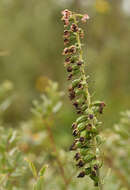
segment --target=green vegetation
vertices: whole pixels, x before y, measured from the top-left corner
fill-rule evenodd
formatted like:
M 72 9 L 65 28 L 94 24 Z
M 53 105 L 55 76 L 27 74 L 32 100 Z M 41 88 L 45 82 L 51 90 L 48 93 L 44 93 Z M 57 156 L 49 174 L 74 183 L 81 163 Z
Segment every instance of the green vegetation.
M 46 1 L 38 0 L 37 1 L 31 0 L 0 0 L 0 24 L 1 28 L 0 35 L 0 111 L 0 190 L 80 190 L 84 190 L 88 189 L 95 190 L 129 190 L 130 186 L 129 177 L 130 173 L 129 164 L 130 151 L 129 147 L 130 139 L 129 131 L 130 127 L 130 90 L 129 86 L 130 80 L 130 58 L 129 53 L 130 35 L 130 16 L 124 11 L 122 6 L 123 0 L 114 1 L 104 0 L 74 0 L 70 1 L 66 0 L 50 0 Z M 64 42 L 69 51 L 69 55 L 74 53 L 74 58 L 78 64 L 71 67 L 64 63 L 69 74 L 67 83 L 67 75 L 64 70 L 63 65 L 64 61 L 62 56 L 63 42 L 62 36 L 64 36 Z M 70 20 L 71 26 L 64 30 L 71 30 L 72 37 L 71 41 L 67 32 L 63 32 L 63 24 L 61 20 L 61 11 L 65 9 L 71 9 L 74 17 Z M 73 130 L 74 139 L 79 141 L 76 151 L 70 151 L 69 148 L 73 141 L 71 125 L 75 120 L 78 128 Z M 76 106 L 76 115 L 67 95 L 67 87 L 68 83 L 72 85 L 69 89 L 69 96 L 73 104 L 78 101 L 78 109 Z M 90 121 L 92 126 L 89 125 L 90 133 L 86 133 L 86 123 L 90 124 Z M 81 21 L 85 22 L 89 14 L 90 18 L 85 25 L 76 22 Z M 105 103 L 97 101 L 99 99 L 103 100 Z M 66 12 L 62 12 L 64 17 Z M 82 41 L 84 45 L 81 47 Z M 87 77 L 88 73 L 91 77 Z M 97 149 L 95 152 L 95 145 Z

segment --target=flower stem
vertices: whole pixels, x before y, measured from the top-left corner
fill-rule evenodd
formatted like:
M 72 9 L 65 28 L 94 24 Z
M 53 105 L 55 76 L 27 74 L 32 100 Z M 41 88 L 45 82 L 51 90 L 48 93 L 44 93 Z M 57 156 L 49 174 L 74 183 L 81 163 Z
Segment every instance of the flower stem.
M 84 63 L 81 67 L 81 74 L 83 81 L 86 85 L 85 84 L 86 91 L 86 95 L 87 99 L 88 109 L 90 107 L 91 101 L 90 95 L 88 89 L 87 81 L 86 80 L 85 69 L 85 65 Z M 76 32 L 76 35 L 75 33 L 77 41 L 79 49 L 80 49 L 79 52 L 79 57 L 80 61 L 83 61 L 83 57 L 82 46 L 80 38 L 79 32 Z M 73 16 L 75 25 L 76 24 L 77 24 L 76 16 L 74 14 Z

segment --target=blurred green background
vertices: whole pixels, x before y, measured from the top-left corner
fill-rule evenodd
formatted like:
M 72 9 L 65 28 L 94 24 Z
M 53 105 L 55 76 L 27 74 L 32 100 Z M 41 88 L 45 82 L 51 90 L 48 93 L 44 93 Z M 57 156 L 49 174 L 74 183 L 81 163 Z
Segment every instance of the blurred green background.
M 63 25 L 60 19 L 61 17 L 61 11 L 66 8 L 83 13 L 88 13 L 91 19 L 88 22 L 84 28 L 86 32 L 85 39 L 85 47 L 84 52 L 87 65 L 87 71 L 90 76 L 90 83 L 92 95 L 96 99 L 104 100 L 107 105 L 103 120 L 105 120 L 105 127 L 111 127 L 115 121 L 117 123 L 120 111 L 130 108 L 130 63 L 130 9 L 129 0 L 48 0 L 1 0 L 0 3 L 0 82 L 3 82 L 5 79 L 13 82 L 15 91 L 15 98 L 11 106 L 5 114 L 4 118 L 6 122 L 16 126 L 19 121 L 27 119 L 31 114 L 30 109 L 33 100 L 40 96 L 36 87 L 40 77 L 42 76 L 46 76 L 53 80 L 58 81 L 61 90 L 67 92 L 66 72 L 63 66 L 64 59 L 61 54 L 63 47 L 63 41 L 62 37 L 63 33 Z M 75 114 L 66 94 L 63 108 L 58 119 L 57 125 L 60 126 L 64 126 L 64 132 L 62 127 L 61 128 L 61 133 L 68 134 L 73 119 L 74 121 Z

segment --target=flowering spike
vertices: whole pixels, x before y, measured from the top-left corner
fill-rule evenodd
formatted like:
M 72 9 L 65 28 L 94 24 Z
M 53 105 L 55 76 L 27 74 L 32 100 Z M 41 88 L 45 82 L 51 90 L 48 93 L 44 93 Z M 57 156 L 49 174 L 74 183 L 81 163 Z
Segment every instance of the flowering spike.
M 97 118 L 98 114 L 103 113 L 103 109 L 105 106 L 104 102 L 96 101 L 98 102 L 93 102 L 89 93 L 88 80 L 89 76 L 86 76 L 85 71 L 85 65 L 83 60 L 83 56 L 82 45 L 81 41 L 84 36 L 84 32 L 78 25 L 79 21 L 85 23 L 90 17 L 86 14 L 83 15 L 74 13 L 66 9 L 66 10 L 62 11 L 62 15 L 63 15 L 62 19 L 64 23 L 65 30 L 64 31 L 64 44 L 69 46 L 64 49 L 63 54 L 66 56 L 65 61 L 65 66 L 68 73 L 69 73 L 68 78 L 69 81 L 72 80 L 71 84 L 68 90 L 70 99 L 76 110 L 77 114 L 81 114 L 72 125 L 73 134 L 74 138 L 74 142 L 70 148 L 70 150 L 77 151 L 74 158 L 78 163 L 75 164 L 80 168 L 83 167 L 83 171 L 76 177 L 80 178 L 88 175 L 92 179 L 97 186 L 101 184 L 99 174 L 99 165 L 101 165 L 101 154 L 99 150 L 99 144 L 96 139 L 99 134 L 99 122 Z

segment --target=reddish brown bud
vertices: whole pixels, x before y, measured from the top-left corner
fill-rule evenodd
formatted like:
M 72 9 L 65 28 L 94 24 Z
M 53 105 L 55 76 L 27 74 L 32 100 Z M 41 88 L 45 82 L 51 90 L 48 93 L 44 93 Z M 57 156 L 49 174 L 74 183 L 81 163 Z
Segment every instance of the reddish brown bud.
M 67 55 L 69 53 L 69 49 L 67 48 L 66 47 L 63 51 L 63 55 Z
M 75 92 L 74 91 L 70 91 L 69 96 L 72 101 L 75 97 Z
M 68 80 L 71 80 L 73 76 L 71 73 L 68 77 Z
M 84 137 L 80 137 L 79 141 L 82 142 L 84 142 L 85 138 L 84 140 Z
M 71 26 L 71 30 L 74 32 L 77 32 L 78 30 L 78 26 L 77 25 L 73 23 Z
M 60 13 L 62 14 L 64 19 L 69 19 L 70 15 L 72 14 L 71 11 L 70 11 L 67 9 L 64 10 Z
M 106 106 L 104 102 L 102 102 L 99 107 L 99 113 L 102 114 L 103 112 L 104 107 Z
M 64 26 L 67 27 L 69 24 L 69 20 L 67 19 L 63 19 Z
M 77 177 L 80 178 L 84 177 L 85 176 L 85 172 L 83 170 L 82 173 L 81 171 Z
M 72 54 L 76 53 L 76 47 L 75 46 L 71 46 L 69 49 L 69 52 Z
M 67 72 L 72 72 L 72 67 L 70 66 L 67 67 Z
M 75 102 L 72 104 L 77 108 L 78 108 L 78 104 L 79 103 Z
M 76 65 L 81 66 L 83 63 L 84 62 L 80 61 L 76 63 L 78 64 Z
M 93 117 L 93 114 L 89 114 L 89 119 L 93 119 L 94 115 Z
M 76 130 L 73 131 L 73 135 L 75 138 L 78 134 L 78 131 Z
M 72 125 L 72 129 L 76 129 L 77 127 L 77 123 L 73 123 Z
M 98 170 L 98 165 L 96 163 L 93 168 L 95 169 L 93 170 Z
M 78 109 L 77 114 L 82 114 L 82 112 L 83 111 L 79 110 Z
M 64 40 L 64 45 L 70 44 L 69 43 L 69 41 L 66 37 Z
M 90 124 L 89 123 L 86 127 L 86 128 L 89 132 L 92 128 L 92 125 Z
M 80 160 L 77 165 L 79 168 L 80 168 L 84 166 L 84 162 L 81 160 Z
M 80 158 L 80 154 L 78 153 L 76 153 L 74 157 L 77 162 Z
M 71 57 L 67 57 L 65 60 L 65 62 L 68 62 L 66 63 L 70 62 Z
M 89 18 L 88 14 L 84 14 L 81 20 L 83 23 L 87 23 L 86 22 L 90 17 Z
M 67 38 L 71 35 L 70 34 L 68 30 L 65 30 L 64 33 L 64 37 Z
M 75 142 L 70 146 L 69 150 L 71 151 L 76 150 Z

